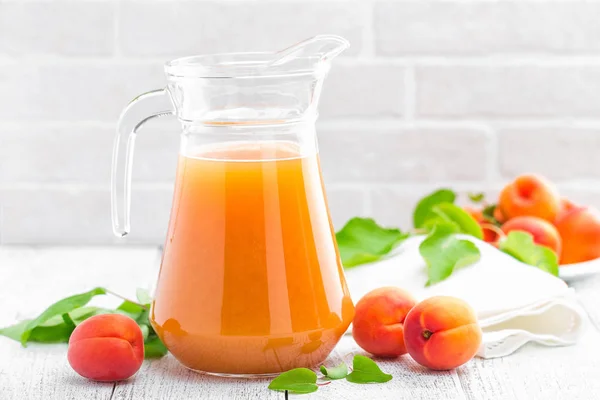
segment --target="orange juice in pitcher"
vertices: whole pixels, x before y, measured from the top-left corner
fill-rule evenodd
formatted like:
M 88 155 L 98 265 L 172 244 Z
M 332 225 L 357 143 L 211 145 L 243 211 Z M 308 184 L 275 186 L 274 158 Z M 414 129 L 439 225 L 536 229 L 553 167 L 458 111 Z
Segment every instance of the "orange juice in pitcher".
M 171 216 L 153 305 L 150 318 L 154 328 L 171 353 L 186 367 L 198 371 L 224 375 L 257 376 L 282 372 L 294 368 L 315 366 L 327 357 L 352 321 L 354 308 L 347 289 L 328 209 L 320 168 L 314 127 L 318 97 L 331 59 L 347 46 L 347 41 L 333 36 L 319 36 L 279 53 L 250 53 L 184 58 L 168 63 L 166 68 L 169 84 L 166 90 L 151 92 L 134 100 L 122 115 L 113 161 L 113 224 L 116 234 L 123 235 L 129 231 L 129 189 L 133 135 L 147 113 L 153 116 L 175 113 L 182 122 L 183 130 Z

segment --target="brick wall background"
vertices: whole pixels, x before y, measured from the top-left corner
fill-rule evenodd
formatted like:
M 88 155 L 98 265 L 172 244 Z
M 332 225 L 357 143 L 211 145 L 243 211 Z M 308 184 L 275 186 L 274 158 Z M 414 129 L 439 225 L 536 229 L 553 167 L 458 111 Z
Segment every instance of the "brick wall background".
M 118 113 L 131 98 L 142 92 L 163 86 L 162 62 L 179 56 L 226 51 L 275 50 L 318 33 L 340 34 L 350 40 L 353 47 L 336 61 L 323 92 L 319 130 L 323 168 L 335 224 L 338 228 L 351 216 L 367 214 L 388 225 L 408 226 L 414 202 L 429 190 L 448 185 L 462 192 L 482 189 L 493 195 L 507 179 L 525 171 L 541 172 L 557 182 L 563 192 L 578 201 L 600 205 L 600 1 L 429 1 L 315 1 L 85 0 L 0 0 L 0 165 L 1 243 L 115 243 L 110 230 L 109 179 L 112 144 Z M 134 169 L 133 234 L 121 243 L 162 243 L 167 223 L 178 142 L 178 124 L 172 119 L 150 124 L 138 138 Z

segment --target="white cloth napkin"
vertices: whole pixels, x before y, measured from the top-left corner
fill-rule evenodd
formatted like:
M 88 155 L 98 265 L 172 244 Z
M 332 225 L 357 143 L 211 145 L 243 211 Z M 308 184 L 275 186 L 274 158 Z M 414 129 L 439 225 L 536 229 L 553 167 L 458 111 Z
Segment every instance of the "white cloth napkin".
M 532 341 L 549 346 L 569 345 L 576 343 L 584 329 L 585 315 L 576 298 L 574 290 L 569 288 L 562 280 L 538 269 L 524 264 L 484 242 L 469 236 L 462 237 L 471 241 L 480 249 L 482 259 L 473 265 L 457 270 L 447 279 L 439 283 L 426 287 L 426 265 L 419 252 L 418 248 L 424 237 L 409 238 L 390 257 L 373 264 L 362 265 L 345 271 L 352 299 L 356 302 L 365 294 L 376 288 L 384 286 L 396 286 L 407 290 L 420 300 L 437 295 L 455 296 L 468 302 L 476 311 L 483 334 L 482 344 L 477 355 L 484 358 L 502 357 L 512 353 L 527 342 Z

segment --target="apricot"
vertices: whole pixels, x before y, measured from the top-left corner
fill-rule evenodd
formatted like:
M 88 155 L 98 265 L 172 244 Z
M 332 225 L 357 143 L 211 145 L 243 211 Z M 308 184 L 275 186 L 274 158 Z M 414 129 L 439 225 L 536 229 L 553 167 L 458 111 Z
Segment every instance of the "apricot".
M 600 213 L 596 208 L 590 207 L 579 207 L 570 211 L 566 214 L 556 221 L 556 227 L 562 239 L 563 246 L 560 261 L 561 264 L 571 264 L 591 260 L 600 257 Z
M 494 209 L 493 216 L 496 220 L 497 221 L 501 224 L 505 222 L 506 222 L 506 218 L 503 213 L 502 211 L 499 207 L 495 207 Z
M 366 351 L 377 356 L 386 357 L 396 357 L 406 353 L 403 331 L 403 324 L 407 314 L 416 303 L 415 299 L 407 292 L 397 287 L 383 287 L 374 290 L 362 297 L 356 305 L 352 333 L 357 344 Z
M 469 206 L 466 206 L 462 208 L 469 214 L 478 222 L 482 229 L 483 237 L 483 241 L 490 243 L 494 243 L 498 241 L 498 236 L 497 229 L 493 229 L 494 227 L 491 222 L 487 221 L 483 216 L 483 210 Z
M 482 209 L 473 207 L 471 206 L 464 206 L 463 209 L 466 212 L 474 219 L 478 222 L 480 222 L 484 221 L 483 213 Z
M 76 327 L 70 336 L 67 356 L 69 364 L 80 375 L 86 378 L 97 381 L 117 381 L 127 379 L 135 374 L 142 365 L 144 357 L 144 343 L 142 331 L 135 321 L 129 317 L 119 314 L 104 314 L 89 318 Z
M 555 226 L 545 220 L 537 217 L 522 216 L 511 219 L 502 226 L 502 231 L 507 234 L 512 231 L 524 231 L 531 234 L 535 243 L 541 245 L 548 247 L 553 250 L 559 257 L 561 253 L 561 247 L 562 241 L 559 233 Z
M 505 218 L 510 219 L 521 216 L 535 216 L 553 222 L 560 209 L 560 198 L 556 187 L 544 177 L 532 174 L 518 176 L 515 180 L 504 187 L 500 194 L 498 205 L 500 211 Z
M 559 220 L 564 216 L 573 210 L 580 207 L 573 202 L 567 198 L 563 197 L 560 202 L 560 208 L 555 221 Z
M 477 352 L 482 340 L 482 331 L 478 324 L 475 312 L 465 301 L 454 297 L 446 296 L 436 296 L 425 300 L 415 306 L 408 314 L 404 323 L 404 340 L 407 351 L 416 362 L 428 368 L 435 370 L 446 370 L 455 368 L 469 361 Z

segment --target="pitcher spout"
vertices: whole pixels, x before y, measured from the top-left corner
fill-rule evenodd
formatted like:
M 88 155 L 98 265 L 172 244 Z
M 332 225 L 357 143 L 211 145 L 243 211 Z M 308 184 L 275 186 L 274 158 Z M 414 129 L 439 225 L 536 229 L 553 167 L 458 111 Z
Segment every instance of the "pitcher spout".
M 269 62 L 265 65 L 269 67 L 279 66 L 294 59 L 303 57 L 314 58 L 319 62 L 329 61 L 336 57 L 348 48 L 351 44 L 345 39 L 336 35 L 318 35 L 311 38 L 299 42 L 276 53 L 272 61 Z

